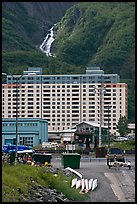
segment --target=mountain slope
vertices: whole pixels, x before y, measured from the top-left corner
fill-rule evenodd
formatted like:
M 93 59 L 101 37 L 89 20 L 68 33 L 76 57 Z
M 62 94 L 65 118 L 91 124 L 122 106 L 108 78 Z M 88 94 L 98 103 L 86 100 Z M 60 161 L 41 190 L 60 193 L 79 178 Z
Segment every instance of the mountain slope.
M 23 70 L 27 70 L 28 66 L 34 66 L 43 67 L 43 74 L 60 74 L 85 73 L 86 65 L 96 65 L 101 66 L 104 71 L 108 73 L 116 73 L 120 75 L 122 82 L 128 83 L 129 89 L 129 118 L 131 122 L 135 119 L 135 68 L 135 2 L 84 2 L 80 3 L 76 2 L 6 2 L 2 4 L 2 68 L 3 72 L 12 73 L 22 73 Z M 52 25 L 56 23 L 55 39 L 51 50 L 56 54 L 56 58 L 48 58 L 45 54 L 40 51 L 39 47 Z
M 39 2 L 4 2 L 2 5 L 2 26 L 3 48 L 5 50 L 10 50 L 21 49 L 21 50 L 35 48 L 40 45 L 44 37 L 48 31 L 49 27 L 51 27 L 54 23 L 58 22 L 65 13 L 68 8 L 75 4 L 75 2 Z
M 81 3 L 74 6 L 70 8 L 57 26 L 57 32 L 54 43 L 54 51 L 56 56 L 68 63 L 75 65 L 87 65 L 88 63 L 101 65 L 105 71 L 110 72 L 115 72 L 119 74 L 123 77 L 121 71 L 120 73 L 121 68 L 125 63 L 127 59 L 130 59 L 135 47 L 135 12 L 134 3 L 116 3 L 100 2 L 99 4 L 94 2 L 95 3 Z

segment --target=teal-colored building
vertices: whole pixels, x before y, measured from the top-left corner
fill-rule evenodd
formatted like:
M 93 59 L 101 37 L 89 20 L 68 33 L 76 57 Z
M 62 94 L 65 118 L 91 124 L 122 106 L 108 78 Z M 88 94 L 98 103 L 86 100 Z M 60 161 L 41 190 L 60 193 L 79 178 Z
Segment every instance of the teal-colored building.
M 37 118 L 18 118 L 18 122 L 16 124 L 16 118 L 3 118 L 2 121 L 2 145 L 10 143 L 12 144 L 16 144 L 16 126 L 18 123 L 18 144 L 20 145 L 39 146 L 43 142 L 48 141 L 48 121 L 43 119 Z

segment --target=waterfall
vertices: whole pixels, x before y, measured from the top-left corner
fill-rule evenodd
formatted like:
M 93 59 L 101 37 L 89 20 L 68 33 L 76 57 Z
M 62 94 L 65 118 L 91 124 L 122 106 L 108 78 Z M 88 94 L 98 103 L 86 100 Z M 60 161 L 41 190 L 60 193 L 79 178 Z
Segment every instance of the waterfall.
M 46 53 L 47 56 L 50 56 L 55 57 L 55 54 L 52 54 L 51 51 L 51 46 L 55 39 L 54 38 L 54 28 L 56 25 L 55 23 L 51 28 L 50 30 L 49 28 L 49 32 L 46 36 L 44 40 L 40 46 L 40 50 L 45 53 Z

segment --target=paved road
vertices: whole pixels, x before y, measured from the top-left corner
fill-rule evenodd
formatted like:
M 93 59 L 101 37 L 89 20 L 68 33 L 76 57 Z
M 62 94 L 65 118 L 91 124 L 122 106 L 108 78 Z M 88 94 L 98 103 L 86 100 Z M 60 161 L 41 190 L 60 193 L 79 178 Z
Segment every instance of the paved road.
M 126 167 L 112 167 L 110 170 L 106 164 L 106 159 L 102 158 L 98 159 L 99 158 L 81 158 L 80 165 L 80 169 L 75 169 L 84 176 L 82 177 L 88 179 L 93 178 L 97 178 L 98 180 L 98 185 L 96 189 L 92 192 L 92 191 L 88 192 L 89 194 L 89 202 L 135 202 L 135 159 L 133 156 L 131 159 L 131 170 L 130 170 Z M 57 158 L 53 156 L 52 163 L 54 167 L 63 168 L 60 157 Z

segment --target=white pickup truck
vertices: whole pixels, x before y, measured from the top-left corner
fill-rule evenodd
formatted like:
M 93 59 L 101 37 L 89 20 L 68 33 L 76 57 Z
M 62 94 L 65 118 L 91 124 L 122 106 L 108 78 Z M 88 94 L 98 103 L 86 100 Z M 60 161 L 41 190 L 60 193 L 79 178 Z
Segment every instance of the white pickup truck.
M 58 143 L 52 142 L 43 142 L 42 144 L 42 148 L 47 148 L 58 147 L 59 146 Z

